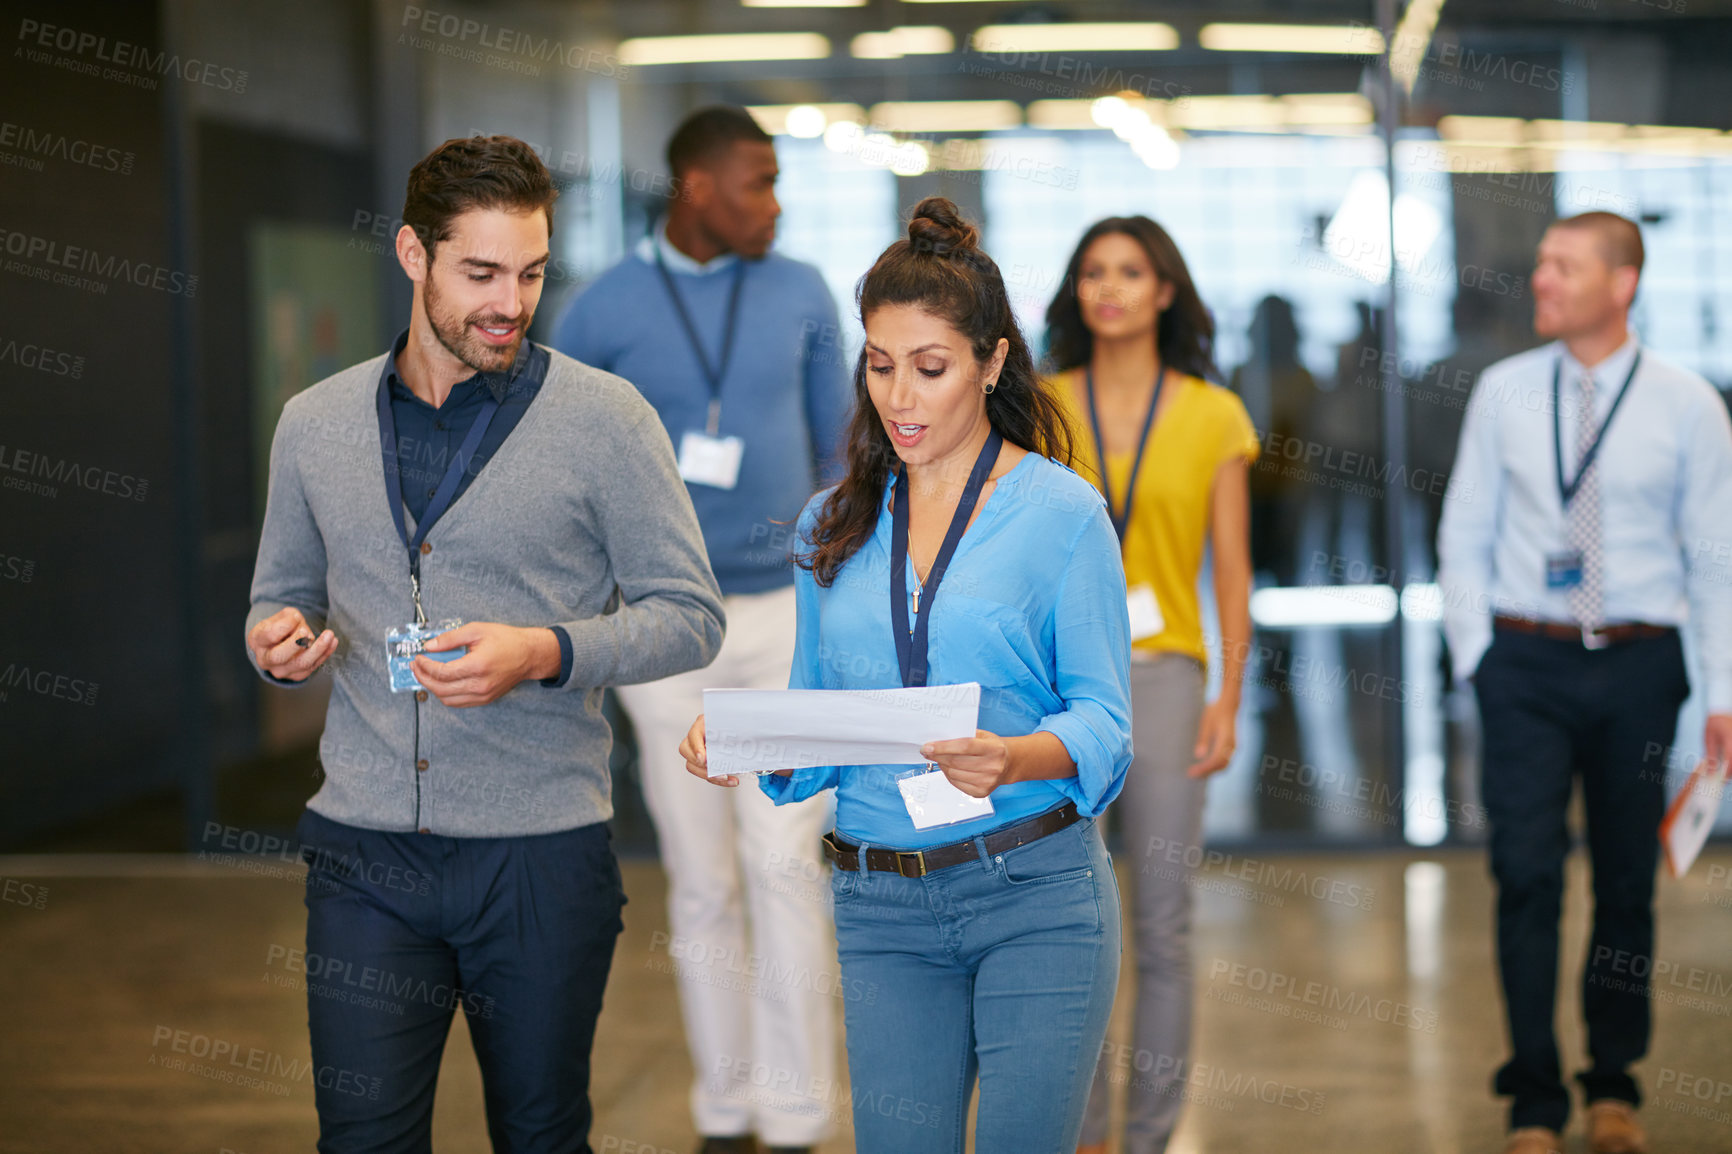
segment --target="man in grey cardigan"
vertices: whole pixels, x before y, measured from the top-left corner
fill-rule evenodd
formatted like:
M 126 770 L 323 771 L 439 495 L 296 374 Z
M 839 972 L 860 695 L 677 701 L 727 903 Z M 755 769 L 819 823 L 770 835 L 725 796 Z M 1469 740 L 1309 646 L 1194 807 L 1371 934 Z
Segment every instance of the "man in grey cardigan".
M 589 1151 L 588 1059 L 625 899 L 609 843 L 611 734 L 600 710 L 602 686 L 648 681 L 709 664 L 722 640 L 722 603 L 670 444 L 654 411 L 626 381 L 526 341 L 548 259 L 554 188 L 545 166 L 521 140 L 496 137 L 446 141 L 412 171 L 396 250 L 415 288 L 411 324 L 389 353 L 339 373 L 291 399 L 273 440 L 269 492 L 247 622 L 248 650 L 265 679 L 288 686 L 328 673 L 333 687 L 320 753 L 325 777 L 297 830 L 308 869 L 308 1004 L 322 1151 L 428 1150 L 436 1075 L 454 1009 L 463 1008 L 483 1074 L 489 1131 L 496 1151 Z

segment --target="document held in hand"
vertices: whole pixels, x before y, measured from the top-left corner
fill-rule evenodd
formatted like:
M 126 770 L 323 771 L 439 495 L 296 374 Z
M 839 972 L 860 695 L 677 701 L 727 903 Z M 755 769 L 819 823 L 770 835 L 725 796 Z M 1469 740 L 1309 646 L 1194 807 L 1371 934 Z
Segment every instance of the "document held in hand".
M 876 690 L 778 690 L 704 689 L 705 732 L 708 777 L 830 766 L 926 763 L 919 750 L 924 743 L 976 736 L 981 688 L 976 682 L 964 684 Z
M 1674 878 L 1682 878 L 1703 848 L 1715 822 L 1727 785 L 1726 769 L 1705 758 L 1693 771 L 1669 807 L 1659 827 L 1659 835 L 1670 872 Z

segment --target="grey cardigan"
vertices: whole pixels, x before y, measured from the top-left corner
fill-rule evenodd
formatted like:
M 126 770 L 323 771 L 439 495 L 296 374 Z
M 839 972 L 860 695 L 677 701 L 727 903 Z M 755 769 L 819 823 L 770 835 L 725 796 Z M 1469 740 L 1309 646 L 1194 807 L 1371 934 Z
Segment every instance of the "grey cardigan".
M 454 710 L 432 696 L 390 692 L 384 657 L 385 633 L 413 618 L 406 554 L 387 501 L 376 398 L 384 355 L 341 372 L 294 396 L 285 407 L 272 446 L 268 497 L 245 629 L 289 605 L 301 610 L 313 630 L 334 629 L 339 648 L 307 684 L 329 675 L 332 689 L 320 751 L 325 780 L 308 807 L 334 821 L 370 829 L 476 837 L 529 835 L 570 829 L 611 818 L 610 729 L 601 712 L 602 686 L 648 681 L 707 665 L 719 650 L 724 624 L 721 598 L 670 442 L 655 412 L 628 382 L 554 352 L 540 391 L 498 451 L 429 533 L 420 566 L 423 605 L 429 621 L 451 618 L 526 626 L 563 626 L 573 645 L 572 673 L 562 688 L 526 680 L 489 705 Z

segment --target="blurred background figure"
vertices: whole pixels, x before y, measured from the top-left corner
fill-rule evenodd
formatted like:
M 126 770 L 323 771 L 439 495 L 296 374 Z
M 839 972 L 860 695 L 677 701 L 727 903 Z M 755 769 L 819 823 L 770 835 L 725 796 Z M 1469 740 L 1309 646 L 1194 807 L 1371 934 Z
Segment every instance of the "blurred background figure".
M 1628 324 L 1645 258 L 1640 229 L 1627 218 L 1596 211 L 1559 221 L 1541 239 L 1533 280 L 1534 332 L 1552 343 L 1494 364 L 1481 377 L 1466 419 L 1438 541 L 1446 627 L 1457 676 L 1475 684 L 1484 730 L 1483 796 L 1491 819 L 1491 868 L 1497 884 L 1497 953 L 1512 1055 L 1496 1074 L 1495 1091 L 1510 1098 L 1508 1154 L 1547 1154 L 1558 1149 L 1571 1106 L 1554 1031 L 1564 860 L 1571 842 L 1565 817 L 1575 778 L 1580 776 L 1594 897 L 1590 952 L 1581 980 L 1589 1067 L 1576 1075 L 1586 1101 L 1593 1154 L 1642 1154 L 1648 1147 L 1634 1112 L 1643 1096 L 1630 1068 L 1646 1054 L 1651 1033 L 1655 874 L 1668 750 L 1691 689 L 1679 627 L 1694 633 L 1707 714 L 1703 745 L 1716 763 L 1732 754 L 1732 519 L 1732 422 L 1707 381 L 1643 345 Z
M 829 1080 L 834 1067 L 833 1006 L 807 983 L 761 997 L 738 988 L 728 967 L 759 957 L 789 975 L 830 969 L 830 919 L 822 890 L 786 881 L 818 876 L 819 840 L 829 818 L 824 800 L 779 809 L 757 790 L 719 791 L 693 787 L 676 750 L 708 687 L 786 689 L 795 635 L 791 524 L 832 458 L 849 402 L 835 306 L 817 269 L 770 252 L 780 211 L 774 190 L 779 166 L 771 139 L 744 109 L 714 106 L 688 116 L 667 145 L 675 189 L 651 235 L 575 300 L 554 332 L 554 347 L 630 379 L 653 405 L 675 446 L 723 597 L 728 625 L 721 652 L 708 668 L 618 692 L 636 731 L 644 791 L 669 881 L 669 928 L 696 949 L 678 964 L 680 997 L 695 1073 L 691 1111 L 705 1154 L 752 1150 L 754 1133 L 774 1150 L 807 1150 L 823 1138 L 829 1123 L 781 1085 L 746 1097 L 730 1076 L 762 1059 L 803 1079 Z
M 1247 335 L 1250 356 L 1232 372 L 1228 389 L 1240 397 L 1256 430 L 1281 441 L 1299 438 L 1319 394 L 1315 379 L 1299 358 L 1300 336 L 1292 303 L 1284 297 L 1270 294 L 1257 303 Z M 1275 584 L 1292 585 L 1298 576 L 1297 528 L 1303 488 L 1281 472 L 1278 461 L 1264 460 L 1249 470 L 1251 553 L 1254 572 L 1267 575 Z
M 1205 777 L 1226 767 L 1233 751 L 1245 660 L 1251 648 L 1248 469 L 1260 446 L 1240 398 L 1212 382 L 1214 326 L 1178 248 L 1162 227 L 1145 216 L 1107 218 L 1090 227 L 1079 241 L 1047 314 L 1049 355 L 1059 373 L 1049 382 L 1079 436 L 1075 467 L 1104 494 L 1121 545 L 1132 639 L 1131 694 L 1135 756 L 1114 815 L 1134 864 L 1127 887 L 1136 966 L 1132 1039 L 1134 1050 L 1161 1058 L 1158 1072 L 1128 1081 L 1125 1149 L 1136 1154 L 1161 1154 L 1175 1128 L 1183 1099 L 1178 1092 L 1189 1051 L 1192 1008 L 1190 848 L 1200 846 Z M 1210 550 L 1220 624 L 1221 682 L 1217 698 L 1204 704 L 1206 645 L 1197 587 L 1206 548 Z M 1100 1064 L 1091 1091 L 1079 1150 L 1100 1154 L 1106 1150 L 1112 1077 L 1108 1063 Z M 1150 850 L 1179 846 L 1178 863 Z

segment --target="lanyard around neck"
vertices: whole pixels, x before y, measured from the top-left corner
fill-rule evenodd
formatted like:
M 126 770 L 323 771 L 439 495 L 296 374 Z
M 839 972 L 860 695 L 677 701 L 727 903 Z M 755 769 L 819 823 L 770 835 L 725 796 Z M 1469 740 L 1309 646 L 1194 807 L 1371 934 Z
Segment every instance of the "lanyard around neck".
M 473 420 L 457 452 L 448 464 L 441 480 L 417 524 L 412 537 L 407 530 L 401 482 L 401 467 L 390 399 L 388 371 L 381 376 L 377 399 L 387 496 L 396 529 L 407 551 L 412 587 L 418 584 L 419 550 L 431 528 L 448 509 L 468 464 L 473 457 L 500 407 L 500 401 L 489 394 Z
M 1105 500 L 1111 521 L 1122 544 L 1128 530 L 1136 491 L 1136 485 L 1145 456 L 1150 433 L 1156 414 L 1164 381 L 1164 367 L 1157 357 L 1154 391 L 1144 419 L 1127 485 L 1123 509 L 1116 508 L 1107 474 L 1106 453 L 1098 413 L 1092 367 L 1084 367 L 1090 420 L 1100 465 L 1100 487 Z
M 657 268 L 692 350 L 709 387 L 713 426 L 721 394 L 722 383 L 731 359 L 739 304 L 742 293 L 745 265 L 743 258 L 736 259 L 718 364 L 712 365 L 701 341 L 694 321 L 663 258 L 659 241 L 652 243 Z M 718 431 L 712 426 L 708 431 L 713 435 Z
M 909 606 L 906 576 L 911 497 L 906 467 L 899 465 L 893 516 L 891 574 L 891 621 L 903 686 L 918 687 L 927 684 L 929 626 L 934 600 L 945 571 L 972 516 L 985 483 L 997 459 L 1002 443 L 1001 435 L 993 429 L 979 453 L 937 555 L 922 587 L 925 603 L 912 630 L 908 626 Z
M 1555 363 L 1551 386 L 1551 395 L 1554 430 L 1554 446 L 1556 477 L 1561 503 L 1566 508 L 1579 488 L 1599 450 L 1605 434 L 1623 401 L 1640 365 L 1641 354 L 1639 350 L 1606 416 L 1583 453 L 1574 478 L 1566 483 L 1563 459 L 1560 401 L 1560 388 L 1562 357 Z

